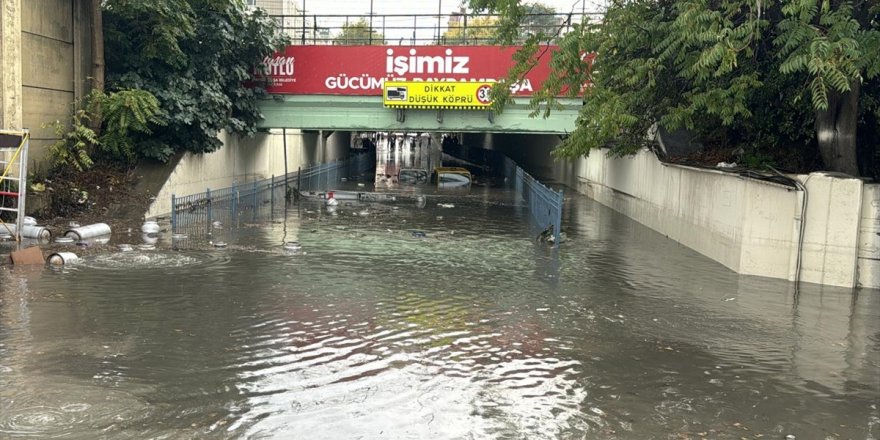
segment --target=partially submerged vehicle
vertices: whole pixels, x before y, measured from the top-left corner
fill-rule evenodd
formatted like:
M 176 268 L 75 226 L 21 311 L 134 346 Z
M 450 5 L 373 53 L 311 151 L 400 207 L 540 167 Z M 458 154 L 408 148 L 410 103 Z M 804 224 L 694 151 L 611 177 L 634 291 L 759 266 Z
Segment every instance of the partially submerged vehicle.
M 397 181 L 401 184 L 426 184 L 429 182 L 430 178 L 428 171 L 424 169 L 414 168 L 403 168 L 399 170 Z
M 435 170 L 437 184 L 439 188 L 444 188 L 467 187 L 471 185 L 472 179 L 472 175 L 467 169 L 460 167 L 438 167 Z

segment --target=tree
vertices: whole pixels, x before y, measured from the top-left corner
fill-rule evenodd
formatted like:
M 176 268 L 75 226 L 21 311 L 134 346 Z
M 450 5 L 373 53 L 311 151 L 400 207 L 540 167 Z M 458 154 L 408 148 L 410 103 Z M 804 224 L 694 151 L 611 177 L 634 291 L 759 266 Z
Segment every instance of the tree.
M 554 98 L 568 89 L 569 97 L 583 89 L 585 102 L 576 129 L 555 152 L 560 158 L 587 155 L 591 150 L 608 146 L 617 154 L 628 154 L 646 145 L 648 132 L 657 123 L 669 129 L 688 128 L 710 139 L 754 149 L 757 142 L 773 145 L 818 145 L 827 169 L 856 175 L 857 132 L 866 130 L 875 134 L 880 112 L 878 101 L 862 91 L 877 89 L 880 73 L 880 4 L 866 0 L 772 0 L 761 2 L 746 0 L 613 0 L 601 22 L 578 25 L 560 40 L 561 49 L 550 62 L 554 72 L 532 103 L 546 115 L 554 103 Z M 471 0 L 472 6 L 500 12 L 507 27 L 515 28 L 523 15 L 523 6 L 513 0 Z M 517 57 L 522 63 L 510 72 L 513 80 L 528 68 L 528 55 L 538 54 L 538 41 L 531 40 Z M 597 53 L 593 62 L 585 62 L 582 54 Z M 875 148 L 863 143 L 860 148 Z
M 466 26 L 464 22 L 457 23 L 453 23 L 443 35 L 441 43 L 453 45 L 459 44 L 463 45 L 468 44 L 476 45 L 493 43 L 497 37 L 497 31 L 496 33 L 498 18 L 490 16 L 481 16 L 468 19 Z
M 360 18 L 359 20 L 353 23 L 348 23 L 344 24 L 340 33 L 333 40 L 333 45 L 385 45 L 385 36 L 371 28 L 369 24 L 364 18 Z
M 261 115 L 257 107 L 257 99 L 266 95 L 263 85 L 253 76 L 263 65 L 264 58 L 285 45 L 286 41 L 273 21 L 261 10 L 247 12 L 242 2 L 235 0 L 103 0 L 108 86 L 115 90 L 136 89 L 148 92 L 157 98 L 161 112 L 157 123 L 150 123 L 146 130 L 128 130 L 127 135 L 136 137 L 134 141 L 139 155 L 164 160 L 176 151 L 211 152 L 220 147 L 221 143 L 217 136 L 221 130 L 240 135 L 253 135 Z M 162 130 L 149 130 L 163 124 Z
M 559 33 L 562 22 L 555 9 L 549 6 L 539 3 L 524 4 L 524 14 L 521 26 L 521 42 L 531 35 L 535 35 L 544 40 L 551 39 Z
M 91 31 L 92 79 L 92 90 L 103 93 L 105 86 L 105 73 L 104 42 L 102 12 L 101 0 L 90 0 Z M 101 123 L 101 118 L 100 109 L 97 109 L 97 113 L 90 119 L 90 128 L 95 132 L 100 133 Z
M 92 89 L 100 91 L 104 90 L 105 63 L 104 60 L 104 42 L 101 0 L 90 0 L 91 29 L 92 71 Z

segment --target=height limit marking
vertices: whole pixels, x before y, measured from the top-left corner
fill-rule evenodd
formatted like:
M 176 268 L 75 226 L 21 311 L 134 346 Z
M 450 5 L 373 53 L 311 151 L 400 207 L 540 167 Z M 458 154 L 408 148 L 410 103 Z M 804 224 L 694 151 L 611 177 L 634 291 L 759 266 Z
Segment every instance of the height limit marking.
M 476 92 L 476 98 L 480 104 L 487 105 L 491 103 L 491 95 L 492 85 L 488 84 L 484 84 L 479 87 Z

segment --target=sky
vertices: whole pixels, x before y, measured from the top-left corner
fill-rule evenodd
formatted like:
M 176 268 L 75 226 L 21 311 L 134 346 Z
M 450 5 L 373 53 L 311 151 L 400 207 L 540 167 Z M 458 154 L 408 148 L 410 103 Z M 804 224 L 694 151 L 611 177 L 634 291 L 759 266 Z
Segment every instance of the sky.
M 447 15 L 460 10 L 461 0 L 293 0 L 299 9 L 305 8 L 308 15 L 318 15 L 318 24 L 331 28 L 335 34 L 347 17 L 319 17 L 323 15 L 347 15 L 350 21 L 369 16 L 371 5 L 374 14 L 373 27 L 381 32 L 384 24 L 384 34 L 390 45 L 402 39 L 402 44 L 406 44 L 405 40 L 412 37 L 414 26 L 419 29 L 416 38 L 429 39 L 436 35 L 437 17 L 438 10 Z M 588 13 L 600 11 L 606 0 L 538 0 L 538 2 L 556 9 L 560 14 L 571 12 L 579 13 L 583 10 Z M 414 18 L 418 26 L 413 25 L 414 17 L 380 17 L 386 14 L 423 14 L 427 16 Z M 445 30 L 447 16 L 440 20 L 443 32 Z M 433 18 L 428 16 L 433 14 Z

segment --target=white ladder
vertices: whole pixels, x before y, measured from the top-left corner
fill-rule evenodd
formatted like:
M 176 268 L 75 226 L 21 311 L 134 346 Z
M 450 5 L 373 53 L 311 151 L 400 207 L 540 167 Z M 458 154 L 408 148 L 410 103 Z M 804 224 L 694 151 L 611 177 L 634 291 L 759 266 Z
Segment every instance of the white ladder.
M 0 212 L 12 212 L 16 213 L 15 228 L 11 229 L 0 219 L 0 235 L 8 234 L 13 236 L 17 242 L 21 244 L 22 232 L 24 224 L 27 186 L 27 167 L 29 143 L 29 130 L 0 130 L 0 203 Z M 6 200 L 14 200 L 13 207 L 7 207 Z

